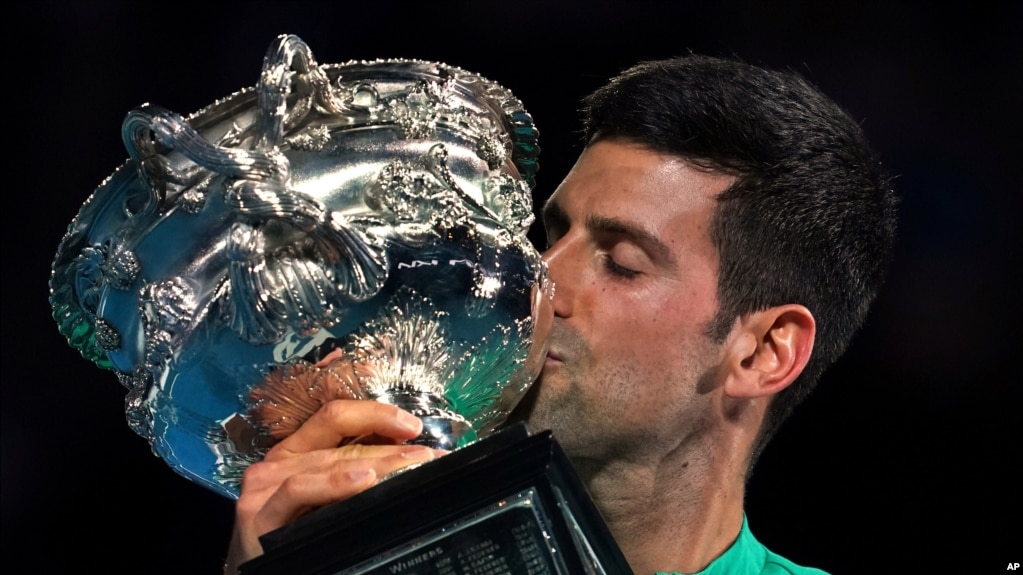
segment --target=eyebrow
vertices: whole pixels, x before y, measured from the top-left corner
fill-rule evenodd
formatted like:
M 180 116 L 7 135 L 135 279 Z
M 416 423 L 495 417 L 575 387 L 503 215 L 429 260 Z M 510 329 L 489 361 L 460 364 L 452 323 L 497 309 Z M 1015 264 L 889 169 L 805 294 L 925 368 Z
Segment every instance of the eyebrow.
M 594 236 L 599 233 L 621 235 L 629 237 L 653 255 L 655 259 L 667 264 L 671 269 L 675 269 L 677 265 L 677 260 L 667 245 L 652 233 L 637 225 L 616 218 L 597 215 L 592 215 L 587 218 L 586 226 Z M 545 223 L 552 222 L 571 224 L 570 220 L 557 202 L 550 199 L 543 207 L 543 219 Z

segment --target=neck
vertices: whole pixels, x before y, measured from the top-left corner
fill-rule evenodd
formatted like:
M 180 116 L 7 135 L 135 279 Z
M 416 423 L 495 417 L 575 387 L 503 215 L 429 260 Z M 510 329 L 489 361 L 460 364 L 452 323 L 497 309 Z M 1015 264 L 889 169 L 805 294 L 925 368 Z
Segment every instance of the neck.
M 658 571 L 698 572 L 723 553 L 735 540 L 742 526 L 745 467 L 726 453 L 707 451 L 712 457 L 699 457 L 692 454 L 672 454 L 653 467 L 619 460 L 598 467 L 585 462 L 575 462 L 597 506 L 636 575 L 648 575 Z

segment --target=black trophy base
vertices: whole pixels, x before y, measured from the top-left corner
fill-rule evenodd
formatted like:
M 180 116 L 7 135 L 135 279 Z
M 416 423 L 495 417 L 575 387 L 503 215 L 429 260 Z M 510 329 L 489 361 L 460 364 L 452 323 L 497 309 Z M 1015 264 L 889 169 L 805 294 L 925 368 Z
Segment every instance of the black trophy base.
M 240 566 L 240 575 L 481 575 L 528 574 L 533 575 L 632 574 L 625 559 L 567 459 L 549 431 L 531 436 L 521 423 L 438 459 L 394 476 L 355 497 L 314 511 L 261 538 L 265 554 Z

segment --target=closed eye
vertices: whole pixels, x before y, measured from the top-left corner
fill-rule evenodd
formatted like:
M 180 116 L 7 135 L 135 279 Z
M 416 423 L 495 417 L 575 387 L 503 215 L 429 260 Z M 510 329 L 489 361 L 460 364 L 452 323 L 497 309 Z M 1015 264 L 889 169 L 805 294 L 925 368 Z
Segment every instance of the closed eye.
M 603 266 L 605 270 L 612 275 L 625 280 L 630 280 L 635 278 L 640 274 L 637 271 L 627 268 L 617 263 L 609 253 L 601 253 L 600 258 Z

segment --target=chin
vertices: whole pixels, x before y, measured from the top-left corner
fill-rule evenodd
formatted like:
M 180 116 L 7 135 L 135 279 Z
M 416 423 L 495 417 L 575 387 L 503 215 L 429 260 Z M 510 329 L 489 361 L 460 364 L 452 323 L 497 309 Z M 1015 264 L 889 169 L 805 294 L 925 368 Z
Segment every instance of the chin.
M 510 413 L 503 426 L 505 427 L 513 425 L 520 422 L 526 423 L 530 432 L 537 431 L 529 423 L 533 411 L 538 393 L 539 381 L 536 381 L 530 388 L 515 407 Z

